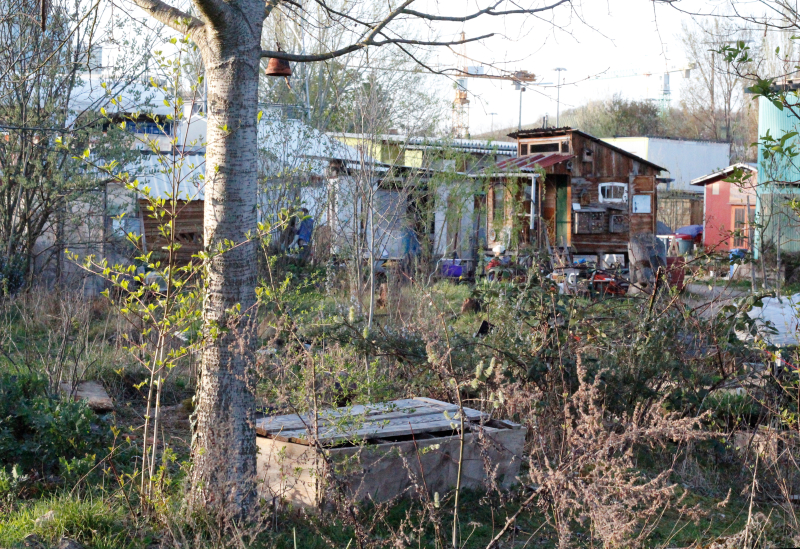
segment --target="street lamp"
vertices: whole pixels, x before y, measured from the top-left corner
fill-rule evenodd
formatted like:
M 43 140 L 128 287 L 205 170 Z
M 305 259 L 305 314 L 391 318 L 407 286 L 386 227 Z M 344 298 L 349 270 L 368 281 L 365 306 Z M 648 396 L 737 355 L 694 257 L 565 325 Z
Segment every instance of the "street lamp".
M 556 128 L 560 127 L 560 87 L 562 80 L 561 72 L 566 71 L 566 68 L 559 67 L 560 68 L 553 69 L 558 72 L 557 89 L 557 117 Z
M 488 113 L 491 117 L 491 130 L 490 130 L 493 134 L 493 120 L 494 116 L 498 114 L 499 113 L 490 112 L 492 113 Z
M 526 88 L 521 81 L 514 81 L 515 89 L 520 90 L 519 109 L 518 132 L 521 131 L 521 122 L 522 100 L 522 92 L 526 92 Z

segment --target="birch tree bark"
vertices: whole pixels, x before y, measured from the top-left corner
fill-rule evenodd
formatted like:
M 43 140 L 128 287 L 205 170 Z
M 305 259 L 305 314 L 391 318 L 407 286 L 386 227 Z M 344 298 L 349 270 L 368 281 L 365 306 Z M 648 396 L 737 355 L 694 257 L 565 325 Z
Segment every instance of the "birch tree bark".
M 188 15 L 157 0 L 135 0 L 137 4 L 158 20 L 190 36 L 198 46 L 204 62 L 208 95 L 205 196 L 204 201 L 204 242 L 207 255 L 203 313 L 206 339 L 196 400 L 196 413 L 192 445 L 191 505 L 223 513 L 230 518 L 241 518 L 254 507 L 255 493 L 256 449 L 254 418 L 254 396 L 248 380 L 252 332 L 249 314 L 255 306 L 256 246 L 250 239 L 256 227 L 258 75 L 261 53 L 261 32 L 267 9 L 263 0 L 194 0 L 203 20 Z
M 247 376 L 251 338 L 248 314 L 255 304 L 256 248 L 248 236 L 256 230 L 258 71 L 260 60 L 260 40 L 265 11 L 264 2 L 238 1 L 238 13 L 229 13 L 207 33 L 207 40 L 200 46 L 208 80 L 208 118 L 204 215 L 204 241 L 211 256 L 207 266 L 204 311 L 207 341 L 203 351 L 202 370 L 197 394 L 195 435 L 193 441 L 192 493 L 195 504 L 222 504 L 227 509 L 241 510 L 249 508 L 254 496 L 256 445 L 253 420 L 254 400 Z M 238 307 L 242 315 L 227 313 Z

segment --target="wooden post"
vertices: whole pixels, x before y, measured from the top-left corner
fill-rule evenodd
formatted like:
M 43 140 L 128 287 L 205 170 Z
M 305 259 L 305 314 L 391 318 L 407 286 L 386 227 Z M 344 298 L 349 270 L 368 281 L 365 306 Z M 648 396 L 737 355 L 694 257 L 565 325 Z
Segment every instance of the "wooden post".
M 756 279 L 755 276 L 755 268 L 756 266 L 754 256 L 755 247 L 754 246 L 754 231 L 751 222 L 751 217 L 750 196 L 747 194 L 746 201 L 747 206 L 746 215 L 746 226 L 748 234 L 748 245 L 751 255 L 750 272 L 751 270 L 751 293 L 755 292 Z

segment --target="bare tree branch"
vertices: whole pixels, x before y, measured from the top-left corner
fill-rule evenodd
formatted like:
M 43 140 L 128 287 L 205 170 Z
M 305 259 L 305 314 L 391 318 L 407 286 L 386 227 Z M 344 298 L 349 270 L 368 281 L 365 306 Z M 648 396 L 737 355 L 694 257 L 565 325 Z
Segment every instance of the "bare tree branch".
M 552 4 L 539 8 L 521 8 L 513 10 L 494 11 L 494 10 L 506 0 L 500 0 L 492 6 L 486 8 L 465 16 L 458 17 L 446 16 L 440 16 L 407 9 L 402 10 L 403 15 L 410 15 L 431 21 L 465 22 L 484 15 L 495 16 L 499 16 L 525 14 L 533 14 L 551 10 L 565 3 L 571 3 L 571 0 L 559 0 Z
M 427 41 L 400 39 L 372 40 L 356 43 L 334 51 L 322 54 L 307 55 L 265 50 L 260 54 L 263 57 L 283 59 L 288 61 L 301 62 L 310 62 L 327 60 L 342 56 L 365 48 L 371 46 L 382 46 L 392 44 L 398 44 L 426 46 L 442 46 L 457 45 L 482 40 L 494 36 L 494 33 L 476 37 L 452 41 Z
M 199 19 L 183 11 L 173 7 L 160 0 L 132 0 L 136 5 L 145 11 L 153 18 L 175 30 L 184 34 L 192 34 L 203 27 L 204 23 Z M 198 6 L 206 3 L 205 0 L 197 2 Z

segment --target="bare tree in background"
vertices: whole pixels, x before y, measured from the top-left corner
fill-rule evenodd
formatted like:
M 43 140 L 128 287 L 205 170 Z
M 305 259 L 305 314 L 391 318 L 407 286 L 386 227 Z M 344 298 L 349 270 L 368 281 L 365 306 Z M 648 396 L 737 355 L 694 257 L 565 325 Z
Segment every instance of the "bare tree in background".
M 42 32 L 38 21 L 28 15 L 37 2 L 30 0 L 11 0 L 5 3 L 10 15 L 0 15 L 0 140 L 0 280 L 14 271 L 32 281 L 36 265 L 40 268 L 55 256 L 59 266 L 65 238 L 78 233 L 78 226 L 85 228 L 88 208 L 102 207 L 103 184 L 100 178 L 74 157 L 103 140 L 102 152 L 123 164 L 131 152 L 127 132 L 104 124 L 98 111 L 114 95 L 125 89 L 142 74 L 149 48 L 130 33 L 113 43 L 113 26 L 97 23 L 103 17 L 96 2 L 55 2 L 50 4 L 47 29 Z M 103 47 L 123 52 L 103 67 Z M 80 220 L 69 215 L 70 207 L 80 201 L 82 207 Z M 102 73 L 110 81 L 105 90 L 100 87 L 99 77 Z
M 660 114 L 658 105 L 652 101 L 627 99 L 617 92 L 610 99 L 591 101 L 584 105 L 566 110 L 560 115 L 564 125 L 574 127 L 597 137 L 637 136 L 642 135 L 654 136 L 663 135 L 665 130 L 665 125 Z
M 424 67 L 433 59 L 429 51 L 416 51 L 414 60 L 397 48 L 382 48 L 369 52 L 358 50 L 343 56 L 317 63 L 296 64 L 289 86 L 283 79 L 270 78 L 262 74 L 260 86 L 260 102 L 289 106 L 295 117 L 301 112 L 305 120 L 316 128 L 325 131 L 345 131 L 356 132 L 355 121 L 365 86 L 377 86 L 381 90 L 385 104 L 382 123 L 388 128 L 399 129 L 403 132 L 431 130 L 432 124 L 441 118 L 448 105 L 443 102 L 435 106 L 431 100 L 431 78 Z M 266 21 L 262 41 L 265 48 L 272 49 L 278 44 L 285 50 L 309 54 L 322 54 L 346 46 L 349 36 L 337 31 L 337 27 L 322 27 L 310 34 L 304 19 L 281 14 Z M 329 10 L 344 11 L 349 9 L 347 0 L 329 0 L 326 4 Z M 378 17 L 381 8 L 367 6 L 372 16 Z M 321 17 L 322 5 L 311 8 L 317 18 Z M 431 121 L 420 130 L 422 120 Z M 415 38 L 419 33 L 419 29 L 413 29 Z M 404 38 L 413 38 L 406 33 Z M 266 59 L 261 65 L 266 68 Z
M 698 18 L 695 24 L 683 23 L 681 39 L 687 59 L 694 64 L 690 78 L 686 80 L 682 90 L 682 107 L 685 113 L 683 134 L 689 135 L 695 139 L 705 139 L 732 143 L 732 159 L 752 159 L 752 154 L 748 155 L 749 146 L 756 138 L 757 120 L 754 107 L 747 99 L 745 92 L 747 81 L 733 70 L 718 51 L 727 45 L 740 40 L 750 41 L 752 34 L 734 20 L 718 18 Z

